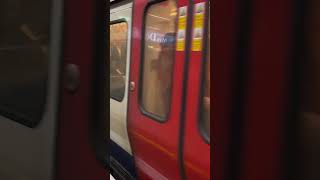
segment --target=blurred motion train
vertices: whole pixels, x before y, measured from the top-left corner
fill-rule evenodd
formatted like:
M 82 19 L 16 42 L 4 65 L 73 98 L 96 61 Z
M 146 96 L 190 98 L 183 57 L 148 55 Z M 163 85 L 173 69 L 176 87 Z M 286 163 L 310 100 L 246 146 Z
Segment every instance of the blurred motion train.
M 112 2 L 110 34 L 110 61 L 105 54 L 106 50 L 105 45 L 107 21 L 104 1 L 70 0 L 38 0 L 34 1 L 12 0 L 0 1 L 0 180 L 100 180 L 109 178 L 109 163 L 112 171 L 118 178 L 189 179 L 210 179 L 210 122 L 209 105 L 210 101 L 209 27 L 209 3 L 205 1 L 193 3 L 184 0 L 174 1 L 158 1 Z M 110 68 L 111 140 L 111 149 L 108 137 L 110 132 L 107 132 L 109 119 L 106 115 L 108 100 L 106 92 L 107 66 L 110 62 Z M 108 150 L 112 155 L 109 161 Z M 194 15 L 190 12 L 196 7 Z
M 107 155 L 107 146 L 106 101 L 107 97 L 106 88 L 106 62 L 104 46 L 105 28 L 105 12 L 106 2 L 79 0 L 37 0 L 33 1 L 15 0 L 1 0 L 0 5 L 0 180 L 69 180 L 73 179 L 84 180 L 100 180 L 109 178 Z
M 111 1 L 110 18 L 110 137 L 111 141 L 110 158 L 111 173 L 119 179 L 210 179 L 210 27 L 210 1 L 202 0 L 193 2 L 185 0 L 165 0 L 157 1 L 135 0 L 133 1 Z
M 0 5 L 0 180 L 103 180 L 109 177 L 109 170 L 118 179 L 193 179 L 240 180 L 285 180 L 298 179 L 311 180 L 320 179 L 319 163 L 320 159 L 320 98 L 319 94 L 320 44 L 320 0 L 216 0 L 212 2 L 200 0 L 157 0 L 111 1 L 110 19 L 105 16 L 106 1 L 70 0 L 1 0 Z M 210 119 L 211 79 L 213 79 L 214 105 L 212 123 Z M 106 49 L 105 38 L 110 30 L 110 48 Z M 106 117 L 106 106 L 110 102 L 110 117 Z M 213 57 L 214 61 L 210 60 L 210 47 L 214 49 Z M 110 80 L 110 94 L 107 93 L 107 80 Z M 110 75 L 107 68 L 110 63 Z M 210 46 L 212 37 L 214 45 Z M 110 118 L 110 133 L 108 127 Z
M 215 0 L 213 6 L 213 47 L 214 47 L 212 72 L 214 92 L 213 97 L 214 98 L 212 139 L 213 145 L 213 179 L 266 180 L 311 180 L 320 179 L 319 165 L 320 161 L 320 103 L 319 89 L 320 85 L 320 20 L 320 1 L 316 0 L 255 0 L 247 1 L 229 0 L 223 1 Z

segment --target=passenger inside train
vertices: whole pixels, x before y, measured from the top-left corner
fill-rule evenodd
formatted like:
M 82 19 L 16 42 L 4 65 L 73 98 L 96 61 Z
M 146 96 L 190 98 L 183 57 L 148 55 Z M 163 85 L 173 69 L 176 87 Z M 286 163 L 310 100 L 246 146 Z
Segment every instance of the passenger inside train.
M 152 66 L 151 70 L 155 70 L 157 73 L 157 79 L 159 82 L 159 93 L 161 98 L 157 99 L 162 103 L 159 103 L 160 107 L 159 106 L 155 112 L 161 112 L 158 114 L 166 114 L 169 112 L 169 108 L 168 104 L 170 103 L 172 82 L 171 82 L 173 62 L 173 57 L 175 54 L 175 41 L 171 40 L 175 38 L 175 33 L 168 33 L 163 37 L 163 41 L 160 45 L 160 53 L 158 54 L 158 58 L 153 60 L 151 64 Z
M 116 99 L 119 100 L 123 99 L 125 88 L 124 89 L 125 85 L 126 63 L 126 58 L 127 58 L 126 54 L 127 50 L 126 48 L 127 39 L 126 35 L 127 27 L 126 23 L 116 23 L 118 24 L 111 25 L 110 29 L 112 36 L 110 36 L 110 85 L 112 86 L 110 89 L 110 95 Z

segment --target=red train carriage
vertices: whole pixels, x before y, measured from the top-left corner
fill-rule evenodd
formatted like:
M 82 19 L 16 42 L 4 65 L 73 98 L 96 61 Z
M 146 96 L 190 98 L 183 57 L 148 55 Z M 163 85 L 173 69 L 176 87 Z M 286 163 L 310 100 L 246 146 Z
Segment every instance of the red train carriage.
M 114 64 L 111 68 L 111 96 L 110 100 L 111 124 L 111 166 L 116 177 L 137 177 L 141 179 L 210 179 L 210 50 L 209 8 L 211 4 L 207 1 L 198 1 L 174 0 L 156 1 L 137 0 L 133 1 L 116 1 L 112 2 L 110 18 L 111 45 L 110 50 L 110 64 Z M 121 98 L 117 98 L 121 89 L 123 89 Z M 126 12 L 133 14 L 128 16 Z
M 318 170 L 319 164 L 319 98 L 318 94 L 319 84 L 319 15 L 319 1 L 313 0 L 302 1 L 296 0 L 273 1 L 268 0 L 256 1 L 246 1 L 228 0 L 226 1 L 214 1 L 213 19 L 214 23 L 213 29 L 214 43 L 213 81 L 215 105 L 213 109 L 213 136 L 214 140 L 213 163 L 214 172 L 213 179 L 266 180 L 319 179 L 320 175 Z
M 96 1 L 52 0 L 25 1 L 21 0 L 5 0 L 0 2 L 0 103 L 0 179 L 7 180 L 50 180 L 93 179 L 98 180 L 107 179 L 109 175 L 106 166 L 106 118 L 103 114 L 105 110 L 105 77 L 104 34 L 104 25 L 105 3 Z
M 109 143 L 106 136 L 108 118 L 104 116 L 106 110 L 105 93 L 106 64 L 104 52 L 105 24 L 105 4 L 99 1 L 40 1 L 36 4 L 19 0 L 1 2 L 0 61 L 1 74 L 0 79 L 0 136 L 2 144 L 0 150 L 0 179 L 91 179 L 98 180 L 108 178 L 106 157 L 107 151 L 104 146 Z M 119 41 L 127 47 L 111 47 L 110 66 L 110 81 L 115 83 L 115 91 L 111 91 L 111 107 L 121 107 L 120 118 L 120 124 L 116 125 L 118 129 L 111 133 L 111 152 L 110 165 L 113 173 L 118 177 L 133 178 L 176 179 L 185 178 L 210 179 L 210 173 L 210 127 L 209 59 L 209 1 L 190 2 L 182 0 L 176 1 L 156 1 L 148 2 L 143 0 L 131 2 L 113 2 L 115 24 L 122 23 L 118 36 L 111 36 L 110 41 Z M 116 57 L 128 62 L 126 66 L 116 61 Z M 121 32 L 125 32 L 126 40 L 121 39 Z M 188 96 L 195 98 L 189 101 Z M 125 57 L 122 52 L 128 52 Z

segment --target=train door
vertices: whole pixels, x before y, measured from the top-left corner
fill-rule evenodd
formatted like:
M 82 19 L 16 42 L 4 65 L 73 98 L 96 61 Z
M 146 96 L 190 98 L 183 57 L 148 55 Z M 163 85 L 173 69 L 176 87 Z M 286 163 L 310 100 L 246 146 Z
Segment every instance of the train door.
M 59 110 L 59 119 L 57 127 L 56 170 L 56 180 L 69 180 L 73 179 L 84 180 L 100 180 L 109 178 L 107 167 L 107 153 L 106 145 L 108 141 L 107 137 L 108 119 L 105 114 L 107 97 L 106 92 L 106 77 L 107 67 L 105 47 L 105 29 L 106 25 L 105 8 L 105 1 L 67 0 L 64 5 L 65 12 L 64 19 L 64 39 L 63 44 L 64 49 L 62 67 L 62 73 L 60 93 L 61 97 Z
M 125 5 L 115 8 L 110 11 L 110 110 L 111 108 L 110 117 L 110 136 L 111 140 L 117 144 L 131 155 L 131 150 L 128 137 L 127 130 L 127 105 L 128 79 L 130 59 L 130 51 L 131 17 L 131 9 L 132 4 L 130 3 Z
M 128 128 L 131 145 L 133 151 L 138 177 L 142 179 L 182 179 L 182 165 L 179 140 L 180 134 L 180 122 L 182 111 L 182 104 L 185 64 L 185 51 L 187 43 L 187 28 L 189 12 L 188 1 L 184 0 L 173 0 L 157 1 L 137 0 L 134 4 L 132 55 L 130 71 L 129 94 L 128 121 Z
M 183 153 L 183 161 L 187 179 L 210 179 L 210 19 L 209 2 L 200 0 L 193 3 L 193 16 L 192 35 L 190 51 L 190 60 L 188 66 L 188 74 L 186 104 L 185 120 L 184 139 L 182 144 L 184 144 Z
M 129 70 L 130 66 L 131 38 L 132 2 L 121 2 L 119 3 L 112 4 L 110 12 L 110 137 L 111 141 L 110 164 L 115 176 L 119 175 L 124 176 L 135 176 L 133 159 L 127 131 L 127 114 L 128 92 Z M 121 164 L 122 166 L 116 165 Z

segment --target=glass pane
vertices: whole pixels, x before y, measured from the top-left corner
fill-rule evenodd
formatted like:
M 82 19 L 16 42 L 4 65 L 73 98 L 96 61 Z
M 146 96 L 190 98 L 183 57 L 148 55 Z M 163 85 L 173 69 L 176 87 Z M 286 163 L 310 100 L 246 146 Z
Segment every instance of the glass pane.
M 128 27 L 126 22 L 120 22 L 122 23 L 118 23 L 110 25 L 110 97 L 116 100 L 121 101 L 122 101 L 123 98 L 125 93 L 125 83 L 126 69 L 127 49 L 127 45 Z
M 147 12 L 146 21 L 145 40 L 144 47 L 142 89 L 142 105 L 145 111 L 150 113 L 160 119 L 165 119 L 169 111 L 170 107 L 172 80 L 172 74 L 175 55 L 175 36 L 177 8 L 176 7 L 175 1 L 165 1 L 151 6 L 150 7 Z
M 31 2 L 23 0 L 1 0 L 0 3 L 0 110 L 2 115 L 6 115 L 27 125 L 33 125 L 41 119 L 45 101 L 48 66 L 48 55 L 50 15 L 50 5 L 51 1 L 47 0 L 35 0 Z

